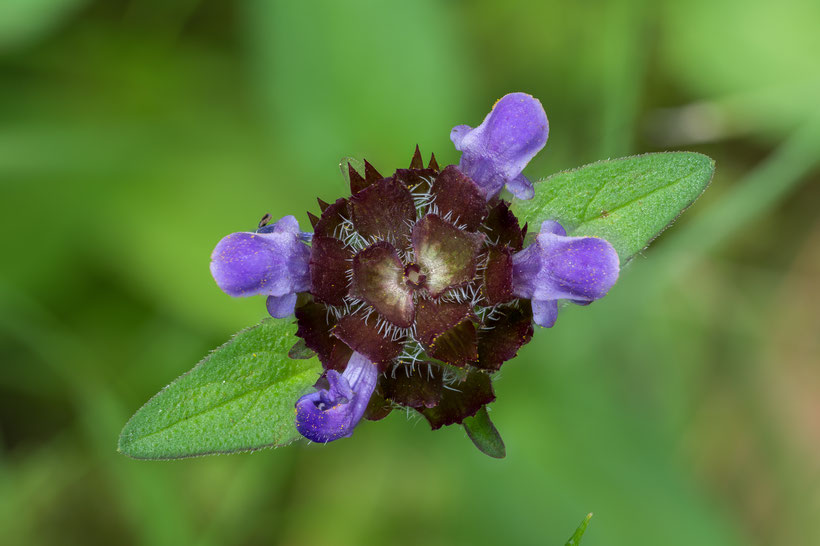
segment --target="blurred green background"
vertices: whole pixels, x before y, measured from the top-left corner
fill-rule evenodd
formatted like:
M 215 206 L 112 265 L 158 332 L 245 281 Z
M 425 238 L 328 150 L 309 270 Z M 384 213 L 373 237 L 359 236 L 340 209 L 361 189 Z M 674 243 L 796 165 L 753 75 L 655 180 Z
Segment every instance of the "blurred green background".
M 0 541 L 4 544 L 197 544 L 363 545 L 563 544 L 585 513 L 595 513 L 583 545 L 820 545 L 820 169 L 820 4 L 816 0 L 422 1 L 4 0 L 0 5 L 0 359 Z M 507 443 L 508 457 L 498 462 L 480 454 L 457 426 L 431 434 L 426 423 L 399 414 L 358 428 L 354 438 L 325 446 L 303 444 L 249 454 L 160 463 L 133 461 L 115 453 L 122 424 L 143 402 L 234 332 L 264 316 L 263 299 L 232 300 L 217 289 L 208 271 L 209 252 L 223 234 L 253 228 L 263 213 L 296 215 L 305 227 L 317 195 L 330 201 L 345 192 L 336 164 L 342 156 L 365 156 L 384 173 L 407 163 L 416 143 L 446 164 L 458 160 L 448 137 L 452 125 L 479 123 L 497 97 L 519 89 L 541 98 L 551 122 L 550 143 L 526 171 L 533 178 L 602 158 L 663 149 L 698 150 L 717 159 L 717 175 L 705 196 L 626 270 L 610 296 L 589 308 L 567 308 L 553 330 L 544 330 L 504 368 L 491 414 Z

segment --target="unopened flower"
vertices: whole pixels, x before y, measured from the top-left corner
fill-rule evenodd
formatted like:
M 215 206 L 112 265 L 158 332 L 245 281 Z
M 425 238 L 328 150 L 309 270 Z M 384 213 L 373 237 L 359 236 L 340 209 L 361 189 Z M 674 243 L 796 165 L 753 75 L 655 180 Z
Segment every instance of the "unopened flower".
M 309 214 L 314 234 L 302 234 L 292 216 L 258 232 L 231 234 L 216 245 L 211 268 L 218 285 L 230 295 L 268 294 L 268 309 L 275 318 L 295 312 L 298 338 L 317 355 L 325 370 L 317 389 L 296 401 L 296 427 L 303 436 L 320 443 L 348 436 L 363 417 L 377 421 L 399 406 L 420 412 L 434 428 L 461 422 L 495 399 L 490 377 L 533 336 L 533 322 L 551 327 L 559 298 L 586 303 L 604 295 L 617 278 L 618 262 L 611 245 L 600 239 L 568 237 L 557 223 L 547 223 L 533 244 L 524 249 L 526 230 L 498 194 L 504 185 L 521 198 L 532 197 L 532 186 L 520 171 L 545 144 L 549 125 L 538 100 L 517 92 L 501 99 L 479 127 L 456 126 L 450 137 L 463 153 L 460 163 L 441 169 L 433 156 L 425 167 L 417 146 L 409 167 L 383 176 L 367 161 L 361 174 L 347 164 L 351 195 L 329 203 L 319 200 L 320 215 Z

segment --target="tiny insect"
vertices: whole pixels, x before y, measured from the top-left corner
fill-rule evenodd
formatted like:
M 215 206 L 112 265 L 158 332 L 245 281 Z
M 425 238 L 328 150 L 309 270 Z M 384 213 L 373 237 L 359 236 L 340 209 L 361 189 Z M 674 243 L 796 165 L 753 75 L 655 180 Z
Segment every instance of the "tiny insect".
M 600 215 L 601 218 L 606 218 L 609 214 L 610 213 L 606 210 L 601 210 Z
M 261 219 L 258 224 L 258 229 L 260 229 L 267 225 L 271 220 L 273 216 L 269 213 L 265 213 L 263 217 Z

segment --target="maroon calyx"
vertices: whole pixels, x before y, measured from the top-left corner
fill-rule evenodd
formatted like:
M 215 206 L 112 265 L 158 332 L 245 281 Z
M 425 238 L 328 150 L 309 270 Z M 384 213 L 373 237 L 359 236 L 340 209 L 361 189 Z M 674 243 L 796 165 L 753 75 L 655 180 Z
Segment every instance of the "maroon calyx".
M 478 359 L 478 350 L 476 330 L 473 322 L 476 318 L 470 305 L 466 303 L 439 302 L 428 300 L 422 300 L 417 305 L 416 328 L 417 336 L 425 350 L 431 357 L 455 366 L 462 367 Z
M 315 230 L 310 257 L 311 294 L 296 307 L 297 334 L 309 349 L 315 351 L 326 369 L 343 371 L 354 350 L 378 365 L 381 373 L 364 417 L 379 420 L 397 406 L 412 408 L 424 415 L 433 428 L 461 422 L 495 399 L 490 377 L 532 337 L 532 311 L 528 302 L 515 299 L 512 288 L 512 255 L 523 248 L 525 232 L 505 201 L 495 198 L 488 202 L 472 180 L 452 164 L 441 170 L 433 157 L 425 168 L 418 147 L 409 166 L 385 178 L 367 161 L 361 174 L 346 164 L 352 196 L 329 203 L 319 200 L 320 216 L 310 215 Z
M 425 284 L 427 276 L 421 273 L 421 269 L 416 263 L 410 263 L 405 267 L 404 274 L 405 281 L 408 286 L 414 289 L 422 288 Z
M 450 288 L 463 285 L 472 281 L 475 276 L 478 260 L 478 256 L 484 241 L 484 235 L 462 230 L 434 214 L 428 214 L 416 223 L 413 229 L 412 240 L 416 261 L 426 277 L 426 287 L 433 298 L 437 298 Z
M 400 405 L 413 408 L 431 408 L 436 406 L 441 399 L 443 388 L 443 371 L 438 364 L 427 362 L 418 362 L 414 366 L 402 365 L 380 379 L 380 386 L 386 398 Z
M 362 312 L 342 317 L 333 329 L 331 333 L 343 342 L 353 350 L 364 355 L 373 362 L 379 364 L 381 368 L 385 368 L 387 364 L 401 354 L 404 339 L 393 339 L 384 335 L 376 317 L 362 314 Z
M 337 322 L 328 312 L 324 305 L 312 301 L 295 308 L 295 314 L 297 321 L 297 336 L 304 340 L 306 346 L 315 352 L 326 370 L 332 369 L 343 371 L 352 353 L 352 349 L 342 341 L 330 333 Z
M 362 250 L 353 258 L 351 295 L 367 302 L 382 316 L 396 326 L 406 328 L 412 326 L 414 317 L 413 291 L 405 281 L 405 270 L 395 248 L 389 242 L 381 241 Z
M 434 408 L 418 408 L 419 412 L 428 420 L 433 430 L 449 425 L 463 422 L 466 418 L 474 415 L 481 407 L 494 401 L 495 397 L 490 376 L 480 371 L 469 371 L 462 379 L 453 384 L 451 388 L 443 390 L 441 400 Z
M 504 201 L 498 201 L 490 210 L 480 230 L 487 235 L 491 244 L 498 246 L 508 246 L 514 251 L 520 251 L 523 247 L 524 237 L 526 234 L 526 224 L 523 229 L 519 225 L 518 220 L 509 208 L 509 204 Z
M 485 198 L 472 180 L 458 170 L 453 164 L 441 171 L 433 184 L 431 191 L 435 198 L 434 202 L 439 215 L 457 225 L 463 225 L 468 230 L 474 231 L 478 229 L 488 212 Z
M 484 294 L 489 305 L 494 305 L 509 302 L 514 299 L 512 284 L 512 250 L 507 246 L 492 246 L 487 252 L 486 265 L 484 269 Z
M 404 185 L 392 178 L 385 178 L 369 186 L 351 197 L 350 202 L 351 219 L 359 235 L 368 241 L 375 238 L 389 241 L 397 245 L 403 245 L 410 233 L 410 227 L 416 218 L 416 211 L 412 195 Z
M 310 260 L 311 284 L 311 292 L 315 298 L 329 305 L 343 305 L 345 297 L 348 293 L 348 283 L 347 274 L 352 256 L 350 251 L 341 240 L 331 237 L 313 236 Z
M 534 332 L 532 321 L 532 312 L 528 303 L 520 303 L 521 309 L 512 309 L 502 316 L 489 319 L 485 327 L 478 334 L 478 360 L 471 365 L 492 372 L 499 370 L 504 362 L 511 359 L 517 355 L 519 349 L 530 341 Z

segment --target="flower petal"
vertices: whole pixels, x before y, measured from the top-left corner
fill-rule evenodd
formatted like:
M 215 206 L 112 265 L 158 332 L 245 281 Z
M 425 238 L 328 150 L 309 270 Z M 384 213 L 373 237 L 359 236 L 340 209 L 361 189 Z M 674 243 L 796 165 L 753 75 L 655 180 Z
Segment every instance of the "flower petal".
M 284 318 L 293 314 L 297 300 L 297 293 L 289 293 L 283 296 L 268 296 L 266 303 L 266 307 L 270 315 L 275 318 Z
M 457 150 L 463 152 L 458 168 L 475 181 L 488 199 L 494 196 L 507 184 L 516 195 L 531 195 L 531 185 L 528 180 L 519 177 L 525 166 L 546 145 L 549 129 L 547 117 L 540 102 L 527 93 L 512 93 L 501 98 L 493 107 L 480 126 L 474 129 L 464 125 L 456 126 L 451 132 L 451 138 Z
M 579 304 L 586 304 L 604 296 L 617 280 L 619 272 L 619 260 L 617 252 L 607 240 L 594 237 L 568 237 L 565 230 L 558 222 L 544 221 L 535 242 L 513 256 L 513 291 L 515 296 L 532 300 L 533 315 L 537 324 L 550 328 L 556 321 L 558 299 L 567 299 Z
M 534 299 L 569 299 L 575 301 L 591 302 L 604 296 L 617 280 L 619 272 L 619 261 L 617 253 L 609 242 L 603 239 L 592 237 L 565 237 L 549 233 L 539 235 L 538 242 L 542 249 L 542 269 L 538 276 L 537 285 L 533 293 Z
M 327 377 L 330 387 L 302 397 L 296 402 L 296 429 L 305 437 L 312 441 L 324 443 L 352 435 L 353 430 L 364 414 L 378 379 L 378 369 L 364 355 L 353 353 L 342 375 L 334 370 L 327 371 Z
M 534 188 L 532 182 L 527 177 L 522 174 L 520 174 L 507 182 L 506 187 L 517 198 L 523 200 L 528 200 L 533 198 L 534 194 Z
M 429 214 L 416 223 L 413 229 L 412 240 L 417 262 L 426 278 L 426 286 L 433 297 L 438 297 L 449 288 L 469 282 L 475 276 L 478 254 L 484 239 L 482 234 L 463 231 L 436 215 Z
M 283 296 L 289 293 L 306 291 L 309 287 L 309 270 L 307 266 L 311 250 L 301 242 L 297 222 L 293 231 L 294 217 L 285 217 L 274 225 L 282 228 L 266 233 L 239 232 L 231 234 L 223 238 L 216 246 L 212 254 L 210 267 L 213 278 L 224 292 L 232 296 L 243 296 L 262 295 Z
M 450 138 L 457 150 L 461 150 L 461 143 L 465 136 L 473 130 L 473 128 L 467 125 L 459 125 L 454 127 L 451 131 Z
M 548 328 L 553 327 L 557 319 L 558 307 L 557 300 L 537 300 L 533 299 L 532 304 L 533 318 L 534 322 L 540 326 Z
M 351 290 L 352 295 L 369 303 L 386 319 L 398 327 L 407 328 L 413 324 L 414 310 L 412 290 L 405 284 L 404 267 L 394 247 L 383 240 L 362 250 L 353 258 L 353 274 Z

